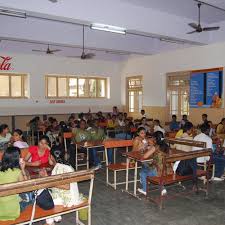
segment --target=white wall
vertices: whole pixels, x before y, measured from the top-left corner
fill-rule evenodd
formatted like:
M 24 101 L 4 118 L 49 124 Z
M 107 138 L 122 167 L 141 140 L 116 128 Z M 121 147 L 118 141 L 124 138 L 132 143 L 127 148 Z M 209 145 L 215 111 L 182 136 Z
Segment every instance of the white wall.
M 222 43 L 209 45 L 205 46 L 189 48 L 170 52 L 151 56 L 139 57 L 134 57 L 128 60 L 126 64 L 123 69 L 122 76 L 122 90 L 124 90 L 125 84 L 125 77 L 135 75 L 143 75 L 144 81 L 144 99 L 143 106 L 166 106 L 166 73 L 171 72 L 190 70 L 201 69 L 213 68 L 218 67 L 225 67 L 225 42 Z M 122 104 L 125 105 L 125 91 L 121 92 L 122 100 Z
M 73 112 L 78 112 L 82 111 L 87 112 L 90 107 L 93 112 L 100 110 L 105 111 L 110 111 L 113 105 L 121 105 L 121 88 L 116 88 L 120 82 L 121 78 L 121 73 L 122 63 L 108 61 L 92 60 L 85 60 L 66 58 L 42 55 L 41 56 L 35 55 L 4 53 L 0 52 L 0 56 L 8 56 L 12 57 L 12 70 L 9 72 L 28 73 L 30 76 L 30 99 L 18 99 L 14 100 L 4 99 L 0 99 L 0 115 L 19 115 L 42 114 L 48 113 L 55 114 L 65 114 Z M 45 88 L 44 75 L 48 74 L 56 74 L 88 76 L 100 76 L 109 77 L 110 83 L 110 99 L 66 99 L 66 104 L 59 104 L 55 105 L 49 104 L 49 100 L 45 98 Z

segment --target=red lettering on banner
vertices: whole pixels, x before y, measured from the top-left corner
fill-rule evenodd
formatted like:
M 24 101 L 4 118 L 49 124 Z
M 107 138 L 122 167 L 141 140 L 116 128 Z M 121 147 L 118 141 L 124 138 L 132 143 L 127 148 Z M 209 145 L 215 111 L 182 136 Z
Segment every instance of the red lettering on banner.
M 1 62 L 0 60 L 0 70 L 11 70 L 12 68 L 11 67 L 11 63 L 9 62 L 12 58 L 13 57 L 5 56 L 7 57 L 1 56 L 0 57 L 2 60 Z
M 52 104 L 64 104 L 65 102 L 65 100 L 50 100 L 49 103 Z

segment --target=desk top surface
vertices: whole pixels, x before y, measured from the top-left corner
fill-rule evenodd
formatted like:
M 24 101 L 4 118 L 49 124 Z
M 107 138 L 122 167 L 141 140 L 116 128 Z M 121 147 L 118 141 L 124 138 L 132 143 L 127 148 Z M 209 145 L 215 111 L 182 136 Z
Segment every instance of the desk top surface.
M 211 149 L 205 149 L 194 151 L 187 152 L 175 149 L 170 149 L 170 151 L 167 155 L 166 153 L 166 160 L 172 162 L 176 162 L 174 161 L 189 159 L 196 158 L 200 157 L 209 156 L 211 155 L 212 151 Z M 143 157 L 144 154 L 138 151 L 134 151 L 136 152 L 132 152 L 124 153 L 123 155 L 129 158 L 142 162 L 146 161 Z

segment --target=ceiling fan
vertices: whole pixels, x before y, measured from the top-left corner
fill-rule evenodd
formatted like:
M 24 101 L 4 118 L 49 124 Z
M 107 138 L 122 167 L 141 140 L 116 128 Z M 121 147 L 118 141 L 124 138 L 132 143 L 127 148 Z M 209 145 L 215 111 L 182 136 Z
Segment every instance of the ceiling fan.
M 62 51 L 59 49 L 50 49 L 49 45 L 48 44 L 47 50 L 31 49 L 33 50 L 31 51 L 38 52 L 43 52 L 47 54 L 54 54 L 56 52 Z
M 200 19 L 201 17 L 201 13 L 200 15 L 201 9 L 201 5 L 203 4 L 199 3 L 198 4 L 198 24 L 194 23 L 189 23 L 188 25 L 194 29 L 196 30 L 186 33 L 189 34 L 196 33 L 200 33 L 204 31 L 212 31 L 219 30 L 220 28 L 219 26 L 213 27 L 203 27 L 202 28 Z
M 84 24 L 83 26 L 83 41 L 82 52 L 81 56 L 69 56 L 67 57 L 74 58 L 79 58 L 83 60 L 87 59 L 91 59 L 95 57 L 95 54 L 93 53 L 86 53 L 85 50 L 84 34 Z

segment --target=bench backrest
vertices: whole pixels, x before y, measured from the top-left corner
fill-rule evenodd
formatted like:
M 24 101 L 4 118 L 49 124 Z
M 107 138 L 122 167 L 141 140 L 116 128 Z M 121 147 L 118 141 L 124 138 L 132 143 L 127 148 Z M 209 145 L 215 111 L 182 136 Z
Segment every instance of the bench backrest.
M 175 144 L 184 145 L 196 147 L 202 148 L 206 148 L 206 143 L 204 142 L 197 141 L 191 140 L 187 140 L 179 138 L 173 139 L 175 138 L 167 138 L 165 139 L 167 143 L 171 144 Z
M 61 185 L 68 184 L 75 182 L 77 182 L 89 180 L 93 180 L 94 178 L 94 171 L 90 170 L 83 170 L 85 171 L 74 172 L 61 174 L 59 175 L 54 175 L 42 178 L 33 179 L 25 181 L 7 184 L 0 185 L 0 197 L 5 196 L 27 192 L 45 188 L 49 188 Z

